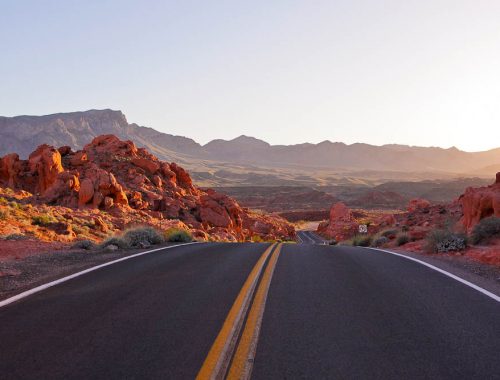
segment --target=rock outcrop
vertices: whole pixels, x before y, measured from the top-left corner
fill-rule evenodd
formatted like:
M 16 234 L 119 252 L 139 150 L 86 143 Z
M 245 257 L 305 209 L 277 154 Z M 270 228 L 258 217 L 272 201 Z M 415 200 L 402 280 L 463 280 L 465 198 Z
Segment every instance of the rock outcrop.
M 239 206 L 234 199 L 211 190 L 204 191 L 194 186 L 188 173 L 181 167 L 174 163 L 163 162 L 143 148 L 137 148 L 133 142 L 120 140 L 115 135 L 103 135 L 95 138 L 80 151 L 73 152 L 67 146 L 56 149 L 47 145 L 40 146 L 30 155 L 28 160 L 20 160 L 16 154 L 10 154 L 0 159 L 0 186 L 27 191 L 33 194 L 31 202 L 41 204 L 60 205 L 76 209 L 86 209 L 105 210 L 116 215 L 125 215 L 141 212 L 152 218 L 162 219 L 177 219 L 183 222 L 199 236 L 210 236 L 217 240 L 245 240 L 257 235 L 267 239 L 292 238 L 295 233 L 293 227 L 284 220 L 276 216 L 267 216 L 254 213 Z
M 428 200 L 418 198 L 418 199 L 411 199 L 407 207 L 407 211 L 411 213 L 412 212 L 423 210 L 428 210 L 431 205 L 431 204 Z
M 318 227 L 318 232 L 322 235 L 339 241 L 347 239 L 353 236 L 358 230 L 358 224 L 355 219 L 351 210 L 342 202 L 337 202 L 331 207 L 328 221 L 321 223 Z
M 466 189 L 465 193 L 459 198 L 459 202 L 462 207 L 463 215 L 461 222 L 467 231 L 471 231 L 476 224 L 482 219 L 491 216 L 500 217 L 500 171 L 496 175 L 496 179 L 495 183 L 489 186 L 474 188 L 470 187 Z

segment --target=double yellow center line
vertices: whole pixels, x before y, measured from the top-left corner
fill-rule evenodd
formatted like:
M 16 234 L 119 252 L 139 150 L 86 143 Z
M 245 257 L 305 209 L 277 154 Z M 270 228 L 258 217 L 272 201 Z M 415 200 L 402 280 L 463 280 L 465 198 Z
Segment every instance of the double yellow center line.
M 282 246 L 283 245 L 274 243 L 261 256 L 245 282 L 232 307 L 197 376 L 197 380 L 214 379 L 249 379 L 251 374 L 254 359 L 263 315 L 268 292 L 272 277 Z M 260 276 L 271 253 L 272 255 L 259 284 Z M 242 334 L 241 332 L 246 317 L 246 321 Z

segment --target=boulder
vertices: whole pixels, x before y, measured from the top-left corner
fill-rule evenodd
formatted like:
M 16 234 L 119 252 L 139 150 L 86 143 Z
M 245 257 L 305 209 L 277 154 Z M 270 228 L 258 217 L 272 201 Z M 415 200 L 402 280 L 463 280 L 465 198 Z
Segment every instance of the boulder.
M 463 215 L 461 222 L 463 226 L 467 231 L 471 231 L 476 224 L 482 219 L 491 216 L 500 217 L 500 172 L 496 174 L 496 179 L 495 183 L 489 186 L 476 188 L 468 187 L 464 194 L 459 197 L 459 202 L 462 207 Z
M 61 155 L 58 150 L 45 144 L 40 146 L 29 156 L 28 163 L 30 174 L 37 177 L 38 179 L 35 189 L 31 192 L 38 192 L 42 194 L 56 181 L 58 174 L 64 171 L 61 161 Z
M 78 151 L 80 152 L 77 152 L 72 156 L 70 160 L 70 164 L 73 166 L 79 166 L 83 165 L 88 162 L 88 158 L 87 153 L 83 151 Z
M 82 207 L 92 200 L 93 200 L 94 196 L 94 184 L 91 179 L 87 178 L 86 178 L 81 182 L 80 186 L 79 197 L 78 203 L 79 207 Z
M 160 168 L 160 164 L 157 162 L 153 161 L 143 158 L 133 158 L 132 161 L 133 164 L 142 169 L 147 173 L 151 175 L 152 174 L 157 173 Z
M 407 207 L 407 211 L 409 212 L 424 211 L 428 210 L 431 205 L 429 201 L 424 199 L 416 198 L 418 199 L 411 199 Z

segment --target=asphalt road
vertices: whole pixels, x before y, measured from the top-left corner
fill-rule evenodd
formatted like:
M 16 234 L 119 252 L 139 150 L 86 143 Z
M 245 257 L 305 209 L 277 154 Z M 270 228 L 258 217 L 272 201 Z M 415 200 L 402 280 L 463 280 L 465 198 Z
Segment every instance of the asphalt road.
M 297 231 L 297 239 L 299 244 L 324 244 L 325 242 L 326 241 L 312 231 L 303 230 L 301 231 Z
M 500 303 L 452 279 L 423 266 L 390 254 L 359 248 L 306 244 L 285 244 L 269 255 L 259 280 L 249 313 L 236 346 L 238 353 L 251 323 L 255 305 L 261 303 L 256 314 L 257 337 L 251 379 L 500 379 Z M 212 243 L 190 245 L 152 253 L 102 268 L 0 308 L 0 379 L 191 379 L 196 377 L 235 306 L 238 298 L 269 244 L 231 244 Z

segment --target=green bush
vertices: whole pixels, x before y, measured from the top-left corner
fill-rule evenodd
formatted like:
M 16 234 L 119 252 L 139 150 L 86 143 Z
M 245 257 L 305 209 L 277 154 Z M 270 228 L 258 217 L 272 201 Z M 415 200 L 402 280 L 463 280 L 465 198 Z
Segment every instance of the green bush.
M 454 251 L 460 251 L 464 250 L 467 246 L 467 239 L 466 235 L 462 234 L 458 234 L 446 229 L 437 229 L 428 233 L 426 240 L 426 251 L 433 253 L 444 253 Z
M 368 247 L 371 245 L 372 241 L 372 236 L 370 235 L 356 235 L 352 240 L 352 245 L 355 246 Z
M 35 225 L 42 226 L 46 226 L 54 222 L 54 220 L 50 215 L 46 214 L 40 214 L 42 215 L 34 216 L 32 218 L 32 224 Z
M 185 242 L 185 243 L 193 241 L 193 239 L 192 234 L 188 231 L 183 229 L 175 228 L 169 228 L 171 229 L 166 230 L 164 234 L 165 241 L 170 242 Z
M 404 245 L 410 241 L 410 239 L 408 235 L 403 233 L 403 234 L 398 235 L 396 238 L 396 244 L 397 246 L 401 246 Z
M 472 240 L 473 244 L 486 243 L 494 238 L 500 237 L 500 217 L 491 216 L 483 219 L 474 227 L 472 234 Z

